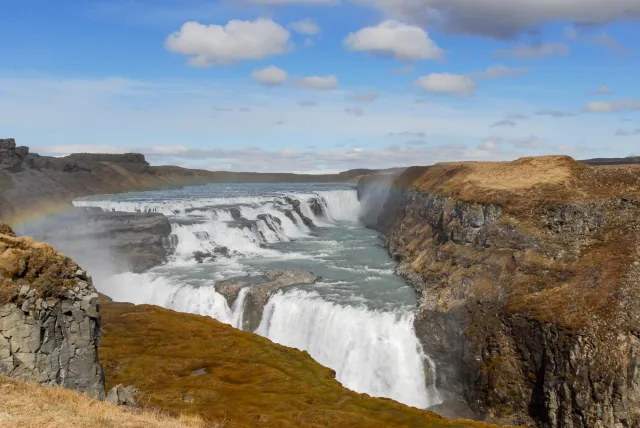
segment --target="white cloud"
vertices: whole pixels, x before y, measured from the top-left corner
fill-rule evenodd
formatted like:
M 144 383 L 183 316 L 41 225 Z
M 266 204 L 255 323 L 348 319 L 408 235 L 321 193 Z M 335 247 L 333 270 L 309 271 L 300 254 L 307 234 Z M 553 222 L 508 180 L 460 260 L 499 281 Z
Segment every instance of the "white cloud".
M 57 78 L 0 78 L 0 127 L 7 136 L 18 136 L 18 144 L 32 146 L 33 152 L 39 152 L 38 145 L 58 146 L 80 144 L 89 141 L 103 152 L 140 151 L 151 154 L 149 160 L 154 164 L 168 164 L 221 170 L 290 171 L 319 171 L 344 170 L 356 167 L 385 167 L 459 160 L 497 160 L 541 153 L 538 149 L 519 149 L 509 144 L 509 139 L 535 134 L 548 144 L 545 151 L 560 143 L 582 141 L 600 148 L 594 156 L 623 156 L 635 150 L 635 137 L 616 137 L 612 134 L 620 127 L 631 130 L 639 127 L 635 122 L 621 127 L 620 118 L 628 115 L 581 115 L 560 127 L 545 121 L 519 122 L 517 127 L 490 128 L 505 140 L 498 151 L 479 151 L 477 145 L 494 118 L 506 118 L 513 112 L 535 112 L 541 107 L 517 98 L 496 100 L 486 99 L 480 104 L 427 97 L 424 104 L 413 105 L 414 95 L 386 93 L 361 117 L 350 116 L 344 112 L 346 91 L 318 91 L 314 93 L 288 88 L 276 91 L 265 90 L 250 82 L 183 80 L 139 82 L 119 78 L 105 79 L 65 80 Z M 331 149 L 339 142 L 362 145 L 363 151 L 358 155 L 347 150 Z M 304 108 L 295 104 L 298 99 L 318 101 L 318 107 Z M 405 140 L 425 139 L 425 145 L 406 145 Z M 280 154 L 279 147 L 290 147 L 296 153 Z M 312 152 L 303 150 L 308 144 L 323 148 Z M 258 141 L 263 150 L 249 149 Z M 391 149 L 388 143 L 397 143 L 402 149 Z M 212 111 L 212 106 L 226 111 L 220 113 Z M 394 137 L 386 137 L 392 131 L 399 133 Z M 286 120 L 282 126 L 274 125 L 280 120 Z M 87 151 L 76 146 L 72 151 Z
M 477 87 L 476 83 L 468 76 L 457 75 L 448 73 L 432 73 L 432 74 L 418 78 L 415 83 L 424 89 L 425 91 L 435 93 L 460 95 L 468 97 L 474 94 Z
M 310 100 L 301 100 L 297 102 L 297 104 L 303 107 L 312 107 L 317 106 L 317 102 Z
M 338 86 L 338 80 L 337 76 L 333 75 L 329 75 L 327 76 L 311 76 L 299 78 L 297 79 L 296 83 L 300 86 L 312 89 L 323 90 L 336 89 Z
M 578 24 L 601 25 L 620 20 L 640 20 L 640 2 L 633 0 L 512 0 L 508 2 L 492 0 L 354 0 L 359 3 L 371 5 L 383 11 L 387 17 L 421 25 L 436 25 L 453 32 L 473 34 L 495 38 L 510 39 L 529 30 L 534 30 L 551 21 L 569 21 Z
M 311 19 L 303 19 L 289 24 L 288 27 L 292 30 L 298 33 L 310 36 L 316 35 L 321 33 L 322 31 L 321 27 L 317 23 Z
M 251 75 L 253 79 L 263 84 L 273 86 L 280 85 L 286 82 L 288 78 L 288 73 L 280 68 L 273 66 L 268 66 L 268 67 L 254 71 Z
M 530 71 L 530 67 L 509 67 L 502 64 L 498 64 L 488 67 L 484 72 L 473 73 L 469 76 L 476 78 L 490 78 L 511 77 L 515 77 L 523 75 Z
M 619 99 L 621 100 L 605 101 L 595 101 L 587 103 L 583 108 L 583 110 L 593 113 L 616 112 L 631 111 L 635 111 L 640 110 L 640 101 L 632 99 Z
M 165 42 L 166 49 L 172 52 L 188 56 L 192 65 L 202 67 L 229 65 L 245 60 L 259 60 L 273 55 L 282 54 L 288 51 L 291 45 L 289 31 L 270 19 L 261 18 L 254 21 L 233 20 L 224 26 L 218 25 L 204 25 L 197 22 L 186 22 L 179 31 L 172 33 Z
M 344 41 L 346 48 L 353 51 L 363 51 L 381 55 L 392 56 L 399 60 L 440 59 L 444 53 L 422 28 L 405 24 L 397 21 L 389 20 L 381 23 L 376 26 L 366 27 L 348 35 Z
M 376 100 L 379 96 L 379 92 L 375 91 L 371 91 L 373 92 L 359 93 L 353 96 L 353 100 L 355 101 L 364 102 L 372 102 Z
M 523 44 L 507 49 L 502 49 L 495 52 L 497 56 L 520 59 L 535 59 L 555 55 L 568 55 L 570 52 L 570 48 L 568 45 L 561 43 L 541 43 L 537 44 Z

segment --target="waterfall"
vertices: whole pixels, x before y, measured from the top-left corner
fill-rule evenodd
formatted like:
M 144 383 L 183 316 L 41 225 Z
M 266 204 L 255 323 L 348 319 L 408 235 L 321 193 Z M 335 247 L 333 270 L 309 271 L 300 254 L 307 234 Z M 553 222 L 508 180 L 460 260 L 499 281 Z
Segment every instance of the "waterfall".
M 347 388 L 375 396 L 388 397 L 413 406 L 423 408 L 440 403 L 439 397 L 426 387 L 424 373 L 425 362 L 421 347 L 413 329 L 413 315 L 371 311 L 363 307 L 344 306 L 325 301 L 315 294 L 299 290 L 294 290 L 284 293 L 276 293 L 268 302 L 261 322 L 256 332 L 280 344 L 305 350 L 320 363 L 335 370 L 337 379 Z
M 390 304 L 385 310 L 345 303 L 349 299 L 335 300 L 319 293 L 324 287 L 340 285 L 339 293 L 354 293 L 348 287 L 365 282 L 372 278 L 385 288 L 375 296 L 392 295 L 405 284 L 393 285 L 393 270 L 386 255 L 374 262 L 367 251 L 376 247 L 369 241 L 359 241 L 364 230 L 357 227 L 361 209 L 355 189 L 332 189 L 302 193 L 278 192 L 258 196 L 200 197 L 177 197 L 169 192 L 154 198 L 144 194 L 123 197 L 106 196 L 75 201 L 73 205 L 98 207 L 108 211 L 150 211 L 166 214 L 178 243 L 169 263 L 142 274 L 124 273 L 95 280 L 97 289 L 117 301 L 157 305 L 178 311 L 210 316 L 237 328 L 243 328 L 248 288 L 241 289 L 231 308 L 224 296 L 215 291 L 215 283 L 226 279 L 260 273 L 261 269 L 255 267 L 256 260 L 295 260 L 299 268 L 302 259 L 311 261 L 302 268 L 312 270 L 329 267 L 326 271 L 345 281 L 319 283 L 304 290 L 295 288 L 272 295 L 264 309 L 257 333 L 275 342 L 305 350 L 320 363 L 335 370 L 337 379 L 347 388 L 374 396 L 387 397 L 423 409 L 440 402 L 437 390 L 425 383 L 425 371 L 435 380 L 435 365 L 423 352 L 413 328 L 413 314 Z M 288 252 L 282 249 L 292 240 L 305 249 Z M 357 254 L 351 265 L 345 261 L 345 249 Z M 354 295 L 350 303 L 365 301 L 363 295 Z M 342 242 L 340 237 L 352 231 L 358 232 Z M 414 292 L 408 292 L 410 305 L 414 303 Z M 324 232 L 331 238 L 321 240 Z

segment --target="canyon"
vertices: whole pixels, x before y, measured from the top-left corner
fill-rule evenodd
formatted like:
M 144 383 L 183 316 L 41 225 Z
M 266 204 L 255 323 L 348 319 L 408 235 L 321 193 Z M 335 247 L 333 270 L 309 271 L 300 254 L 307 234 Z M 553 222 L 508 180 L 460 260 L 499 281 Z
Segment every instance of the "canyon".
M 229 248 L 180 254 L 175 231 L 191 226 L 190 219 L 171 218 L 173 212 L 137 212 L 70 206 L 74 199 L 88 195 L 180 187 L 228 180 L 357 181 L 361 222 L 380 233 L 382 245 L 397 264 L 396 272 L 406 279 L 418 296 L 418 307 L 411 321 L 418 341 L 434 365 L 424 367 L 427 382 L 433 382 L 444 402 L 432 408 L 445 416 L 471 417 L 491 423 L 546 427 L 601 427 L 630 428 L 640 426 L 640 299 L 640 167 L 635 159 L 596 159 L 579 162 L 563 156 L 524 158 L 511 162 L 459 162 L 380 173 L 364 169 L 331 176 L 247 175 L 150 166 L 142 155 L 71 155 L 62 159 L 39 156 L 7 139 L 0 141 L 0 216 L 20 232 L 50 242 L 64 252 L 79 254 L 77 263 L 46 245 L 16 235 L 1 222 L 0 374 L 77 389 L 97 398 L 104 397 L 104 385 L 135 384 L 145 399 L 174 413 L 202 414 L 213 421 L 232 413 L 237 425 L 298 426 L 325 416 L 338 423 L 350 420 L 357 426 L 477 426 L 468 421 L 448 421 L 428 412 L 345 390 L 335 379 L 335 373 L 319 365 L 303 352 L 280 346 L 256 335 L 234 329 L 209 318 L 149 306 L 118 303 L 98 294 L 89 274 L 79 266 L 101 269 L 94 257 L 83 260 L 80 249 L 91 244 L 96 254 L 104 250 L 110 271 L 142 273 L 166 263 L 171 257 L 194 257 L 205 264 L 229 257 Z M 288 199 L 272 213 L 252 220 L 242 211 L 252 207 L 200 206 L 179 213 L 224 212 L 231 216 L 227 223 L 243 234 L 262 234 L 263 246 L 272 245 L 265 236 L 280 233 L 284 221 L 296 222 L 316 235 L 318 219 L 328 215 L 323 201 Z M 282 289 L 320 280 L 313 271 L 267 270 L 258 282 L 243 277 L 215 284 L 230 308 L 241 297 L 246 300 L 244 326 L 249 332 L 257 329 L 267 304 Z M 287 417 L 262 410 L 277 403 L 297 409 Z M 261 388 L 281 391 L 267 402 L 248 394 Z M 24 219 L 29 212 L 50 213 L 35 223 Z M 206 345 L 186 345 L 185 331 Z M 161 367 L 174 377 L 145 375 Z M 207 242 L 209 235 L 190 233 L 188 238 Z M 350 407 L 351 416 L 332 410 L 336 406 Z M 178 362 L 186 353 L 196 356 L 187 364 Z M 239 359 L 234 347 L 244 350 L 248 358 Z M 236 406 L 223 397 L 233 396 L 243 404 Z M 291 393 L 306 397 L 303 401 L 286 398 Z M 293 365 L 299 371 L 281 375 Z M 255 370 L 255 364 L 276 369 Z M 239 369 L 248 376 L 231 375 Z

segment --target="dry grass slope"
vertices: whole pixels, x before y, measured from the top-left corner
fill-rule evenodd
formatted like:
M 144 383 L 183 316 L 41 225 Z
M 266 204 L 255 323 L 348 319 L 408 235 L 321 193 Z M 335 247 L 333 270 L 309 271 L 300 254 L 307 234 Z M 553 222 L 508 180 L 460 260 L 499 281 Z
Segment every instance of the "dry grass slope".
M 15 299 L 22 284 L 28 285 L 38 291 L 38 297 L 53 297 L 63 292 L 68 288 L 76 286 L 73 275 L 77 266 L 71 259 L 58 252 L 46 243 L 36 243 L 32 238 L 16 238 L 10 228 L 0 222 L 0 305 L 4 304 Z
M 25 383 L 0 376 L 0 427 L 25 428 L 89 428 L 198 428 L 213 427 L 217 425 L 205 423 L 201 418 L 194 416 L 184 416 L 172 417 L 156 411 L 145 411 L 120 407 L 104 402 L 93 400 L 82 394 L 68 389 L 43 387 L 33 383 Z
M 100 355 L 109 388 L 116 384 L 133 384 L 142 391 L 135 397 L 141 404 L 162 408 L 173 414 L 197 414 L 207 421 L 225 420 L 227 428 L 244 427 L 417 427 L 426 428 L 487 426 L 475 422 L 446 420 L 433 413 L 409 407 L 387 399 L 374 398 L 343 388 L 334 378 L 334 372 L 314 361 L 307 353 L 275 344 L 262 337 L 234 329 L 211 318 L 176 312 L 153 306 L 138 306 L 110 302 L 104 298 L 101 304 L 103 326 L 103 342 Z

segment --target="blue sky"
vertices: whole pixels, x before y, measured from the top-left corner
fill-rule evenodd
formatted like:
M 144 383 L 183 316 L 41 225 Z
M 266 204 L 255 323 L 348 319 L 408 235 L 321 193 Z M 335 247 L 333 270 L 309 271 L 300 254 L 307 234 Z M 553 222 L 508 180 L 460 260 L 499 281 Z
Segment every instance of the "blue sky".
M 331 172 L 360 167 L 389 167 L 459 160 L 507 160 L 529 155 L 567 154 L 578 158 L 640 154 L 640 3 L 636 0 L 508 0 L 219 0 L 65 0 L 0 0 L 0 59 L 0 136 L 13 138 L 39 152 L 60 156 L 75 151 L 110 152 L 141 151 L 155 164 L 174 164 L 212 169 L 271 171 Z

